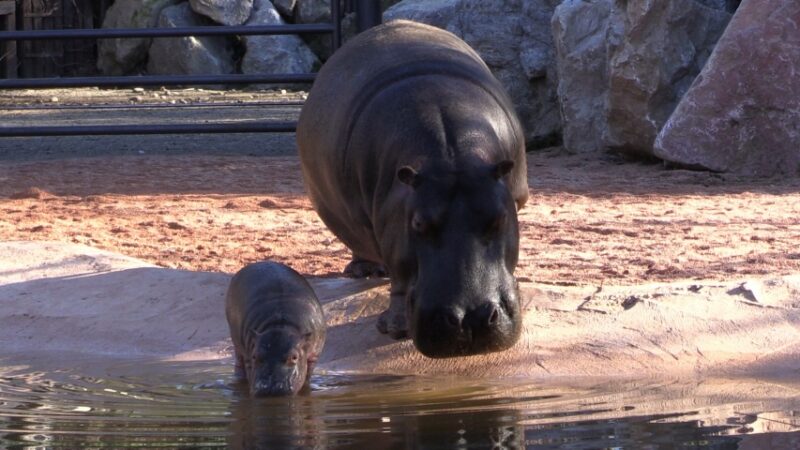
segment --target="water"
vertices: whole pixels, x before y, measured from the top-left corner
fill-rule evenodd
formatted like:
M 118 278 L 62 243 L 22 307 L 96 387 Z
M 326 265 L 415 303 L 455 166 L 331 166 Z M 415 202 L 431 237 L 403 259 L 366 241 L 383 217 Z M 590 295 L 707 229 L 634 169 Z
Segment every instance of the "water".
M 800 449 L 800 383 L 789 381 L 716 380 L 694 381 L 629 381 L 565 380 L 545 383 L 522 380 L 496 381 L 416 377 L 315 374 L 312 394 L 294 398 L 250 399 L 240 387 L 232 384 L 230 365 L 221 363 L 168 363 L 137 361 L 99 364 L 77 361 L 71 369 L 33 371 L 25 367 L 10 367 L 5 360 L 0 379 L 0 448 L 111 448 L 128 447 L 191 448 L 222 447 L 235 448 L 315 448 L 392 449 L 396 448 L 669 449 Z

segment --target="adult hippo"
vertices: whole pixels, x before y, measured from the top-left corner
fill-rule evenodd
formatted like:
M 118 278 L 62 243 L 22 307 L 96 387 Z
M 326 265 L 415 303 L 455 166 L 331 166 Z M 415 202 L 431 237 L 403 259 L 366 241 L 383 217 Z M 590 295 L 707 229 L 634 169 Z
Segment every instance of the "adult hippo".
M 515 343 L 521 332 L 521 318 L 518 288 L 513 274 L 518 258 L 519 237 L 517 213 L 528 197 L 523 132 L 508 96 L 475 51 L 453 34 L 434 27 L 406 21 L 396 21 L 371 29 L 348 42 L 322 67 L 300 115 L 297 131 L 297 141 L 306 186 L 316 211 L 330 230 L 352 250 L 353 258 L 346 271 L 358 277 L 379 274 L 385 266 L 391 280 L 390 307 L 378 318 L 378 330 L 395 338 L 411 336 L 417 349 L 429 357 L 448 357 L 504 350 Z

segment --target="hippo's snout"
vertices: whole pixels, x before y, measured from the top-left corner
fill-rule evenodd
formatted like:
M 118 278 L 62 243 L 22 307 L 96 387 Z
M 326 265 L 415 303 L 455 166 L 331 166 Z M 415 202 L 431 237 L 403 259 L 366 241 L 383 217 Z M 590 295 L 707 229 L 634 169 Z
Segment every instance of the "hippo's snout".
M 519 315 L 514 309 L 506 306 L 508 302 L 498 301 L 486 301 L 467 310 L 458 307 L 440 306 L 429 309 L 416 311 L 417 317 L 412 328 L 412 336 L 417 349 L 428 357 L 441 358 L 479 354 L 505 350 L 515 344 L 519 337 L 521 326 Z
M 256 397 L 284 396 L 293 395 L 299 392 L 304 386 L 306 376 L 304 364 L 299 364 L 302 360 L 302 355 L 296 351 L 291 351 L 281 364 L 273 364 L 257 369 L 257 373 L 255 376 L 255 381 L 251 383 L 251 394 Z

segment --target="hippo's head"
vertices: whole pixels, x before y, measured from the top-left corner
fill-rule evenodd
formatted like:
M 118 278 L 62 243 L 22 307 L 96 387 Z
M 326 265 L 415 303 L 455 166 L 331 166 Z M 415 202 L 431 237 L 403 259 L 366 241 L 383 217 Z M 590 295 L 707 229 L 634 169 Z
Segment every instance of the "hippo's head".
M 295 330 L 290 327 L 271 328 L 262 333 L 256 333 L 249 361 L 245 363 L 249 382 L 251 394 L 255 396 L 277 396 L 298 394 L 306 383 L 309 369 L 305 339 Z
M 397 178 L 412 188 L 406 212 L 406 230 L 414 264 L 410 265 L 415 272 L 407 275 L 411 282 L 406 297 L 406 309 L 410 335 L 419 351 L 430 357 L 449 357 L 485 353 L 507 349 L 518 340 L 522 328 L 518 286 L 513 274 L 518 259 L 519 235 L 516 204 L 506 184 L 506 178 L 515 163 L 507 160 L 492 164 L 481 162 L 455 168 L 438 164 L 423 165 L 418 172 L 409 166 L 399 168 Z

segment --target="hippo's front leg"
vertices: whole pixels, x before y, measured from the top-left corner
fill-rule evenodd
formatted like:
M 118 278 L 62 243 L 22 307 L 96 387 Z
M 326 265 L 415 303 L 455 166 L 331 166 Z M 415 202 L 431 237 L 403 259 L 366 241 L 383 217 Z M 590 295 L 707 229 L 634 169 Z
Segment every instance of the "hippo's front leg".
M 393 282 L 390 291 L 390 303 L 388 308 L 380 314 L 376 325 L 379 332 L 383 334 L 387 334 L 394 339 L 400 340 L 408 338 L 408 323 L 407 316 L 406 297 L 407 283 Z
M 236 348 L 234 351 L 234 359 L 235 363 L 234 370 L 234 378 L 238 381 L 247 381 L 247 375 L 244 363 L 243 357 Z

